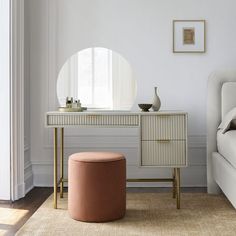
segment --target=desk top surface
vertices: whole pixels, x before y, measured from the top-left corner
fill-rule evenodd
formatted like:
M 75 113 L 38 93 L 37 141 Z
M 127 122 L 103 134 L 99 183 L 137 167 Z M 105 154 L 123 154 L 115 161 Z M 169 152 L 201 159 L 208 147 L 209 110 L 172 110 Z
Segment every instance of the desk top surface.
M 50 115 L 173 115 L 178 114 L 187 115 L 187 112 L 175 110 L 163 110 L 156 112 L 152 111 L 148 112 L 136 111 L 117 111 L 115 110 L 111 111 L 105 110 L 101 111 L 90 110 L 92 111 L 74 112 L 67 112 L 53 111 L 49 111 L 45 114 Z

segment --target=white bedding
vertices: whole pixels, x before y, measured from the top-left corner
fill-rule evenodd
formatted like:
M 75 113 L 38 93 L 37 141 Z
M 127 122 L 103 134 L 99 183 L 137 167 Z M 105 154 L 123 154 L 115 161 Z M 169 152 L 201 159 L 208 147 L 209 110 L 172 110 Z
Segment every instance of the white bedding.
M 222 131 L 223 130 L 218 130 L 217 135 L 217 143 L 218 151 L 223 157 L 229 161 L 234 168 L 236 168 L 236 130 L 230 130 L 223 134 Z

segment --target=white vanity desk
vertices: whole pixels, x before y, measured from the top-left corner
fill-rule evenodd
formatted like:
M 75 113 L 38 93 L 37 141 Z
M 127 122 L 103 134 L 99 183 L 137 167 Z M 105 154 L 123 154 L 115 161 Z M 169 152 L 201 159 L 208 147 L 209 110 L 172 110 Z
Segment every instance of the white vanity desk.
M 168 167 L 173 168 L 173 177 L 164 179 L 126 179 L 130 182 L 173 182 L 173 197 L 177 199 L 177 208 L 180 209 L 180 167 L 187 167 L 187 113 L 183 112 L 175 111 L 147 112 L 128 112 L 124 111 L 120 112 L 113 111 L 109 112 L 62 112 L 54 111 L 46 113 L 46 128 L 54 128 L 54 208 L 57 208 L 57 188 L 60 184 L 60 197 L 63 197 L 63 183 L 67 181 L 64 177 L 63 161 L 64 151 L 64 128 L 69 127 L 112 127 L 139 128 L 140 132 L 139 156 L 140 162 L 140 167 Z M 59 127 L 61 131 L 60 140 L 60 179 L 58 183 L 57 176 L 58 172 L 57 168 L 58 146 L 57 139 Z

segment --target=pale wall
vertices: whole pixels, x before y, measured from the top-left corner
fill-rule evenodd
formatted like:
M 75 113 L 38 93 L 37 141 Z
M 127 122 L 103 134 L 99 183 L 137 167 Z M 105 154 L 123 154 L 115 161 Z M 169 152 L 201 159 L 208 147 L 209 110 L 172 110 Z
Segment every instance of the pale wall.
M 236 4 L 235 0 L 197 0 L 105 0 L 28 0 L 30 15 L 30 25 L 28 29 L 30 33 L 30 84 L 31 100 L 30 104 L 31 140 L 31 159 L 33 167 L 35 185 L 52 185 L 52 163 L 53 159 L 52 144 L 52 130 L 44 129 L 44 113 L 48 110 L 53 110 L 57 108 L 56 91 L 56 80 L 59 70 L 68 57 L 80 49 L 93 46 L 100 46 L 112 49 L 120 53 L 130 62 L 138 85 L 137 97 L 133 109 L 137 109 L 137 103 L 151 101 L 154 86 L 158 86 L 159 93 L 162 103 L 161 109 L 178 109 L 187 111 L 189 115 L 189 152 L 190 166 L 184 171 L 182 176 L 183 184 L 187 186 L 206 186 L 206 105 L 207 79 L 212 70 L 224 68 L 232 68 L 236 66 L 236 34 L 235 29 L 236 16 L 235 12 Z M 128 175 L 139 177 L 154 177 L 161 173 L 165 175 L 170 172 L 162 171 L 157 173 L 157 169 L 138 169 L 134 160 L 137 154 L 137 139 L 135 134 L 127 134 L 127 130 L 114 132 L 114 138 L 109 130 L 104 133 L 101 140 L 93 134 L 102 135 L 101 130 L 94 130 L 89 133 L 84 132 L 78 137 L 76 132 L 68 133 L 66 155 L 79 150 L 91 150 L 91 146 L 101 149 L 109 149 L 113 147 L 117 150 L 122 150 L 131 161 L 128 167 Z M 172 19 L 206 19 L 207 51 L 203 54 L 172 54 Z

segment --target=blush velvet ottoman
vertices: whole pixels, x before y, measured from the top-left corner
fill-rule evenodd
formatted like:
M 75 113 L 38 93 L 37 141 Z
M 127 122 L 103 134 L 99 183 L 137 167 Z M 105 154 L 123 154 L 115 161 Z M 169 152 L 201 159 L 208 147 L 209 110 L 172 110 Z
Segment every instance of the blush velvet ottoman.
M 125 214 L 126 208 L 126 161 L 124 156 L 120 153 L 106 152 L 83 152 L 74 154 L 69 157 L 68 172 L 68 209 L 70 217 L 76 220 L 88 222 L 103 222 L 110 221 L 122 218 Z

